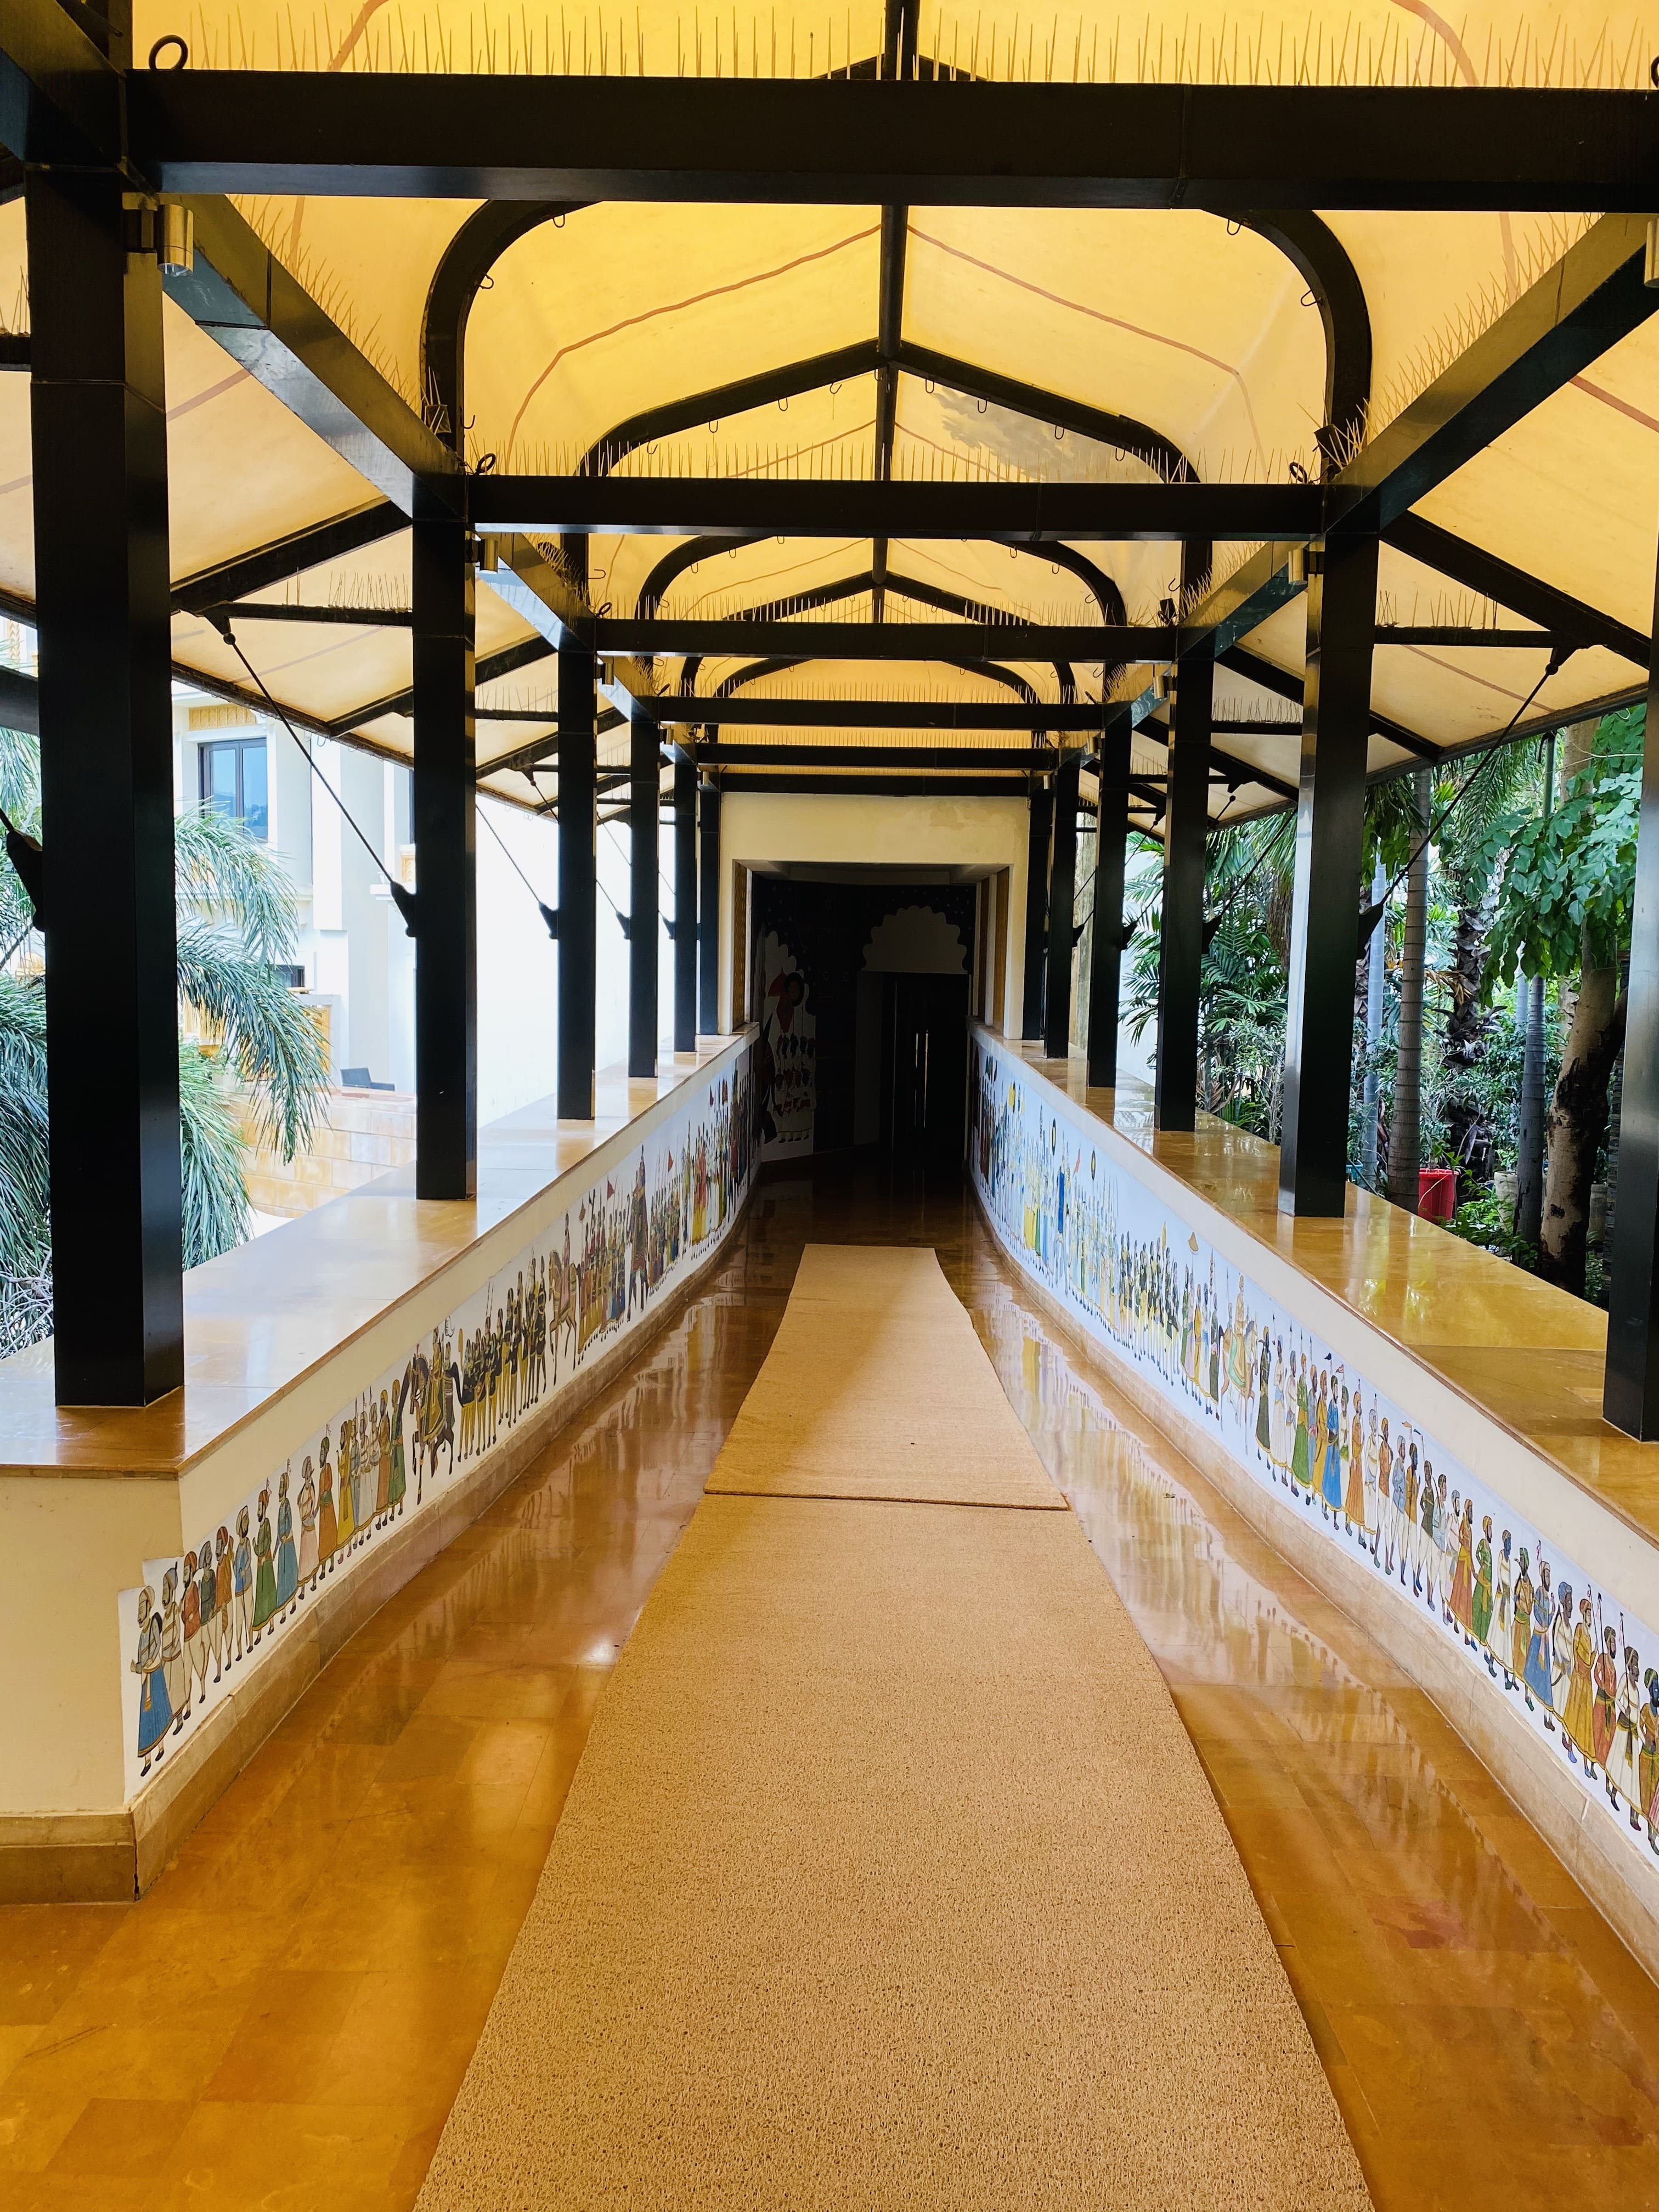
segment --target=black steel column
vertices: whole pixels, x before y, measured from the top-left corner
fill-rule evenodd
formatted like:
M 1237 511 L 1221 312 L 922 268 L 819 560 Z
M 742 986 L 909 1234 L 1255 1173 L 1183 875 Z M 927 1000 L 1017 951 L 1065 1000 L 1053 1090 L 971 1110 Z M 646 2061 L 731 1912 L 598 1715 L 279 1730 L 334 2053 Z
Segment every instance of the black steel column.
M 1043 1038 L 1042 1001 L 1047 923 L 1048 883 L 1052 802 L 1048 783 L 1034 777 L 1030 797 L 1023 994 L 1022 1038 L 1029 1040 Z
M 1214 681 L 1213 654 L 1200 646 L 1178 661 L 1169 752 L 1164 864 L 1162 889 L 1158 1030 L 1155 1079 L 1155 1121 L 1158 1128 L 1190 1131 L 1195 1127 L 1210 760 Z
M 25 191 L 33 325 L 31 398 L 46 942 L 46 988 L 57 1399 L 65 1404 L 140 1405 L 179 1386 L 184 1369 L 167 453 L 161 273 L 154 257 L 127 254 L 119 178 L 30 171 Z
M 416 1195 L 424 1199 L 470 1198 L 477 1188 L 477 975 L 474 567 L 468 526 L 459 518 L 416 519 L 412 531 L 413 678 L 413 823 L 416 848 Z
M 630 716 L 629 789 L 630 909 L 629 945 L 629 1076 L 655 1079 L 659 1026 L 660 732 L 654 720 L 636 703 Z
M 558 964 L 557 1103 L 561 1119 L 592 1120 L 595 1113 L 596 924 L 596 661 L 591 650 L 568 644 L 558 651 L 559 959 Z
M 1062 761 L 1054 777 L 1051 872 L 1049 883 L 1048 945 L 1043 1030 L 1044 1050 L 1047 1057 L 1064 1059 L 1069 1053 L 1077 853 L 1077 814 L 1081 753 L 1074 750 Z
M 1091 1087 L 1116 1087 L 1126 848 L 1129 825 L 1128 788 L 1132 735 L 1127 719 L 1101 740 L 1096 873 L 1093 898 L 1087 1043 L 1087 1082 Z
M 1603 1411 L 1605 1419 L 1632 1436 L 1645 1439 L 1659 1435 L 1659 662 L 1656 662 L 1648 689 L 1620 1124 L 1617 1186 L 1613 1213 Z
M 701 878 L 698 921 L 700 1034 L 718 1035 L 722 1028 L 719 1000 L 721 862 L 721 795 L 718 785 L 707 781 L 701 789 Z
M 1340 1218 L 1345 1209 L 1367 759 L 1370 732 L 1372 647 L 1376 617 L 1377 541 L 1374 536 L 1342 534 L 1328 539 L 1321 558 L 1310 549 L 1307 600 L 1307 648 L 1285 1060 L 1279 1204 L 1286 1212 Z
M 689 747 L 676 747 L 673 773 L 674 840 L 674 1051 L 691 1052 L 696 1047 L 697 975 L 696 827 L 696 773 L 694 757 Z

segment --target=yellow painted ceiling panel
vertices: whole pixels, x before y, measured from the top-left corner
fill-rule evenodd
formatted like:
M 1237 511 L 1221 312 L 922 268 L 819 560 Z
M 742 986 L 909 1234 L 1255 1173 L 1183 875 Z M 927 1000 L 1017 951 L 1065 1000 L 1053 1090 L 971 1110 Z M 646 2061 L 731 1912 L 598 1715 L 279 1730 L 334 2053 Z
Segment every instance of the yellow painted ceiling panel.
M 317 521 L 360 507 L 375 496 L 373 488 L 168 300 L 163 302 L 167 397 L 171 562 L 174 578 L 186 577 Z
M 530 234 L 504 254 L 468 325 L 468 395 L 477 450 L 495 452 L 501 469 L 574 466 L 588 447 L 641 410 L 873 337 L 877 309 L 879 211 L 872 208 L 725 208 L 605 205 L 581 210 Z
M 1244 4 L 1222 0 L 1124 9 L 1119 4 L 1069 5 L 1034 16 L 1010 1 L 942 0 L 921 10 L 919 51 L 945 66 L 1003 80 L 1425 83 L 1644 82 L 1654 21 L 1650 9 L 1561 0 L 1545 15 L 1533 16 L 1493 0 L 1445 16 L 1415 0 L 1360 0 L 1360 4 Z M 291 8 L 282 0 L 214 0 L 185 10 L 165 0 L 136 0 L 134 42 L 141 53 L 162 33 L 186 30 L 197 66 L 270 68 L 782 76 L 835 73 L 881 52 L 884 10 L 879 0 L 834 9 L 789 5 L 741 12 L 645 0 L 626 14 L 602 3 L 533 15 L 507 0 L 374 0 L 360 7 Z
M 1322 419 L 1325 340 L 1317 312 L 1300 306 L 1304 282 L 1275 247 L 1212 216 L 1195 212 L 975 209 L 913 210 L 906 265 L 905 335 L 917 344 L 1145 422 L 1174 441 L 1204 479 L 1284 478 L 1291 459 L 1314 465 L 1313 434 Z
M 1423 502 L 1424 515 L 1647 634 L 1653 623 L 1656 522 L 1659 522 L 1659 328 L 1651 321 L 1624 340 Z

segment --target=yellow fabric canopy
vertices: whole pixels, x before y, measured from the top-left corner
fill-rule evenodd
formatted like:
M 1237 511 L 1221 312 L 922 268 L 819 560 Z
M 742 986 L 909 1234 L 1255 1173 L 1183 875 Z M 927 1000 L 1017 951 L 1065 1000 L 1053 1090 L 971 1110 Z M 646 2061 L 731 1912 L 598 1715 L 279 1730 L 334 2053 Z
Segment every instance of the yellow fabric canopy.
M 904 210 L 902 315 L 890 467 L 896 477 L 1146 479 L 1145 433 L 1204 483 L 1278 483 L 1320 472 L 1328 341 L 1313 289 L 1282 249 L 1244 222 L 1200 210 L 915 208 Z M 548 212 L 495 258 L 470 310 L 461 442 L 469 463 L 501 471 L 868 479 L 880 462 L 878 375 L 883 212 L 879 207 L 615 204 Z M 1419 0 L 1376 0 L 1358 8 L 1066 9 L 1040 23 L 1014 9 L 920 9 L 917 66 L 992 76 L 1152 82 L 1644 84 L 1659 27 L 1640 10 L 1568 5 L 1534 22 L 1500 7 L 1464 10 L 1455 27 Z M 207 66 L 732 75 L 797 76 L 873 65 L 883 47 L 884 9 L 573 11 L 534 21 L 506 4 L 369 4 L 301 15 L 263 0 L 189 9 L 138 0 L 136 48 L 177 31 Z M 1659 330 L 1646 325 L 1423 498 L 1423 518 L 1646 636 L 1650 627 L 1659 495 Z M 179 583 L 377 498 L 376 490 L 170 301 L 166 319 L 173 574 Z M 1516 213 L 1333 213 L 1324 219 L 1357 272 L 1370 325 L 1368 434 L 1374 436 L 1573 246 L 1595 219 Z M 848 538 L 704 545 L 659 592 L 664 616 L 720 616 L 851 582 L 813 618 L 869 619 L 868 572 L 886 562 L 889 619 L 948 620 L 952 600 L 1048 623 L 1099 620 L 1091 585 L 1039 546 Z M 476 204 L 312 197 L 236 202 L 252 228 L 411 408 L 433 415 L 422 331 L 434 285 Z M 1644 670 L 1603 647 L 1577 651 L 1543 684 L 1546 649 L 1381 643 L 1372 701 L 1379 722 L 1443 750 L 1633 693 Z M 242 624 L 241 645 L 289 710 L 406 757 L 410 631 L 365 623 Z M 1233 813 L 1280 803 L 1299 763 L 1295 697 L 1223 668 L 1217 714 L 1268 726 L 1218 740 L 1270 780 L 1213 800 Z M 33 596 L 27 380 L 0 375 L 0 590 L 24 613 Z M 267 597 L 368 612 L 410 605 L 410 538 L 403 530 L 273 587 Z M 1528 621 L 1384 544 L 1378 623 L 1528 628 Z M 519 751 L 552 726 L 557 675 L 550 655 L 483 684 L 479 760 Z M 631 617 L 677 539 L 598 535 L 586 546 L 591 604 Z M 1180 592 L 1180 548 L 1163 543 L 1080 547 L 1143 623 Z M 1012 697 L 1008 687 L 945 665 L 876 670 L 885 696 Z M 1295 690 L 1304 660 L 1305 608 L 1293 599 L 1243 642 Z M 200 616 L 178 616 L 173 653 L 210 683 L 245 683 L 235 659 Z M 21 203 L 0 208 L 0 322 L 27 288 Z M 536 636 L 482 578 L 477 599 L 480 660 Z M 758 405 L 727 388 L 828 356 L 832 369 Z M 812 696 L 859 696 L 872 670 L 822 662 L 798 673 Z M 1121 697 L 1152 671 L 1115 674 L 1104 657 L 1073 670 L 1082 696 Z M 1079 409 L 1125 422 L 1124 443 L 1053 419 Z M 1371 743 L 1376 772 L 1418 758 L 1382 728 Z M 681 424 L 634 443 L 629 424 L 681 407 Z M 1052 662 L 1018 667 L 1042 698 L 1058 696 Z M 710 658 L 695 677 L 708 692 L 741 665 Z M 789 729 L 779 744 L 839 743 L 836 732 Z M 533 787 L 509 773 L 495 787 L 526 799 Z

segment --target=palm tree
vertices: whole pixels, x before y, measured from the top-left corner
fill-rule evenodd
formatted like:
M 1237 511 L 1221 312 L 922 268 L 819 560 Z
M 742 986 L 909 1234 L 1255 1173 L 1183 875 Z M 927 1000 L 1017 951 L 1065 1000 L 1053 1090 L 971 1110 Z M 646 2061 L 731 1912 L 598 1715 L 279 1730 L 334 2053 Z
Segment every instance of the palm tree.
M 1413 1213 L 1418 1208 L 1420 1159 L 1422 1021 L 1425 958 L 1429 861 L 1427 833 L 1432 787 L 1431 775 L 1425 770 L 1410 779 L 1413 840 L 1406 878 L 1406 901 L 1401 956 L 1395 1078 L 1389 1143 L 1389 1198 Z
M 1455 905 L 1443 1056 L 1444 1141 L 1459 1173 L 1461 1195 L 1468 1183 L 1485 1184 L 1491 1180 L 1493 1133 L 1477 1078 L 1492 1022 L 1486 987 L 1497 892 L 1492 852 L 1494 842 L 1507 833 L 1518 809 L 1530 814 L 1537 806 L 1540 791 L 1540 750 L 1534 742 L 1495 746 L 1467 777 L 1441 824 L 1437 845 L 1443 880 Z
M 282 862 L 237 821 L 210 810 L 188 809 L 175 819 L 174 843 L 179 1006 L 180 1155 L 185 1266 L 193 1266 L 246 1239 L 251 1228 L 239 1091 L 251 1099 L 259 1136 L 289 1160 L 309 1142 L 329 1077 L 324 1036 L 280 971 L 294 957 L 296 905 Z M 0 867 L 0 1355 L 51 1333 L 51 1285 L 45 992 L 29 902 L 10 864 Z M 0 729 L 0 805 L 21 830 L 39 834 L 39 743 L 29 736 Z

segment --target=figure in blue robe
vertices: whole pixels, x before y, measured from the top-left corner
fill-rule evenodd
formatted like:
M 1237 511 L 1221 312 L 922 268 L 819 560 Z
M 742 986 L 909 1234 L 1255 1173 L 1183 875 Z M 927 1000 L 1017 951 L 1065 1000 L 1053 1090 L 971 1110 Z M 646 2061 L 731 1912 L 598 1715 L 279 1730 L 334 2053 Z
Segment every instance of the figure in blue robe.
M 153 1748 L 165 1737 L 174 1718 L 161 1655 L 162 1629 L 160 1613 L 153 1612 L 153 1592 L 148 1587 L 139 1593 L 138 1615 L 141 1625 L 137 1655 L 131 1663 L 131 1670 L 143 1678 L 140 1696 L 137 1749 L 144 1762 L 140 1774 L 149 1774 Z M 164 1753 L 165 1745 L 154 1753 L 157 1759 Z
M 293 1511 L 289 1498 L 289 1476 L 286 1469 L 279 1480 L 279 1505 L 276 1525 L 276 1605 L 279 1613 L 295 1598 L 298 1586 L 297 1558 L 293 1535 Z
M 1542 1571 L 1534 1595 L 1532 1616 L 1533 1624 L 1524 1672 L 1526 1683 L 1549 1714 L 1553 1712 L 1553 1680 L 1552 1665 L 1552 1634 L 1554 1605 L 1546 1571 Z
M 1343 1473 L 1341 1461 L 1340 1430 L 1337 1389 L 1333 1382 L 1328 1401 L 1327 1420 L 1327 1439 L 1322 1483 L 1322 1495 L 1324 1504 L 1339 1513 L 1343 1503 Z

